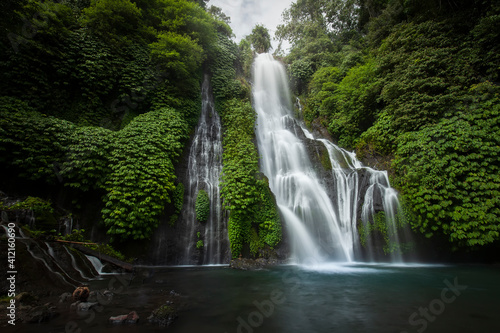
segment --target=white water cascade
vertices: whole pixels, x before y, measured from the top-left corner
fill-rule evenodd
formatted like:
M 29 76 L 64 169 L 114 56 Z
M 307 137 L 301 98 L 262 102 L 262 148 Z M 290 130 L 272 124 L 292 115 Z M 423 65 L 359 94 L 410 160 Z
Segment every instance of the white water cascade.
M 202 87 L 202 108 L 200 117 L 189 152 L 187 186 L 183 213 L 180 220 L 187 225 L 185 254 L 181 264 L 220 264 L 229 262 L 227 227 L 220 198 L 219 178 L 222 171 L 222 133 L 220 117 L 215 110 L 210 85 L 210 78 L 206 74 Z M 195 204 L 196 198 L 200 190 L 206 191 L 210 199 L 210 213 L 206 222 L 200 222 L 196 220 Z M 203 247 L 198 249 L 196 245 L 198 241 L 203 241 Z M 197 256 L 200 258 L 193 262 Z
M 255 60 L 254 67 L 253 101 L 257 116 L 256 134 L 261 161 L 261 171 L 268 177 L 271 190 L 275 194 L 277 203 L 289 234 L 292 256 L 296 263 L 315 264 L 331 261 L 349 262 L 358 260 L 356 255 L 360 250 L 359 236 L 356 225 L 359 215 L 363 219 L 363 224 L 370 223 L 379 209 L 375 209 L 376 202 L 382 202 L 387 218 L 393 217 L 398 208 L 397 194 L 389 185 L 386 172 L 365 167 L 355 158 L 355 154 L 346 151 L 323 139 L 317 139 L 294 119 L 286 72 L 281 64 L 268 54 L 259 54 Z M 326 187 L 324 179 L 320 179 L 309 156 L 307 142 L 326 147 L 331 164 L 331 188 Z M 368 176 L 369 184 L 360 184 L 365 182 Z M 379 196 L 374 201 L 374 192 Z M 363 213 L 358 215 L 358 207 Z M 362 173 L 363 181 L 359 180 Z

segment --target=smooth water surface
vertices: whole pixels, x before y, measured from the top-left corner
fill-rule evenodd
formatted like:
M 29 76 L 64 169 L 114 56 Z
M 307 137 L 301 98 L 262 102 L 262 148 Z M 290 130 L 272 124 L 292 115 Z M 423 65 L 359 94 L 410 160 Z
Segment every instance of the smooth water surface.
M 346 265 L 326 264 L 308 267 L 282 266 L 260 271 L 239 271 L 224 267 L 153 268 L 133 278 L 129 286 L 130 276 L 110 277 L 91 283 L 91 289 L 105 288 L 111 284 L 116 288 L 115 299 L 98 313 L 90 313 L 80 317 L 73 313 L 66 313 L 46 324 L 18 326 L 18 332 L 64 332 L 68 321 L 83 332 L 136 332 L 165 330 L 153 326 L 145 319 L 163 302 L 172 289 L 181 294 L 185 308 L 179 314 L 178 320 L 169 328 L 167 332 L 246 332 L 288 332 L 482 332 L 500 332 L 500 268 L 491 266 L 401 265 L 371 265 L 355 263 Z M 139 324 L 114 326 L 106 322 L 110 316 L 128 313 L 133 310 L 137 311 L 140 317 Z

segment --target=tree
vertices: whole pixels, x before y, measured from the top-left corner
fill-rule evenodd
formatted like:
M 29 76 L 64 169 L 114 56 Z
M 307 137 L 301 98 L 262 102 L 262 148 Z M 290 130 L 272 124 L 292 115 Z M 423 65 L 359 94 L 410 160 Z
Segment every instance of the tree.
M 271 49 L 271 45 L 269 32 L 268 29 L 263 26 L 258 24 L 253 28 L 252 33 L 252 34 L 248 36 L 250 42 L 254 48 L 256 52 L 261 53 L 266 53 Z
M 142 16 L 141 9 L 134 3 L 129 0 L 93 0 L 90 7 L 84 9 L 81 21 L 83 25 L 88 27 L 92 32 L 112 43 L 122 43 L 128 40 L 128 36 L 133 35 L 138 28 Z

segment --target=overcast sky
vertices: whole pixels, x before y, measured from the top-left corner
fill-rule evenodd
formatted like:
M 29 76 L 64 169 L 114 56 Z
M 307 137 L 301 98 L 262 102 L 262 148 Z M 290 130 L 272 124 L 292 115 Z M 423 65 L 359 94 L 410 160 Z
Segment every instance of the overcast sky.
M 209 0 L 208 7 L 212 5 L 220 7 L 225 14 L 231 18 L 231 27 L 236 37 L 236 42 L 238 42 L 247 35 L 251 34 L 253 27 L 258 24 L 262 24 L 268 29 L 272 40 L 273 52 L 278 44 L 274 39 L 274 35 L 276 26 L 283 22 L 281 18 L 283 10 L 289 7 L 294 0 Z

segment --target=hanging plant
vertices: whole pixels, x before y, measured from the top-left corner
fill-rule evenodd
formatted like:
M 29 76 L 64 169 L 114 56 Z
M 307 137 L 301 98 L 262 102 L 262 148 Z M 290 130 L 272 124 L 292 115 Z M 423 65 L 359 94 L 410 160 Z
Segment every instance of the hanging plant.
M 198 221 L 202 222 L 206 222 L 208 219 L 209 214 L 210 210 L 210 200 L 207 192 L 201 189 L 198 193 L 195 204 L 196 217 Z

